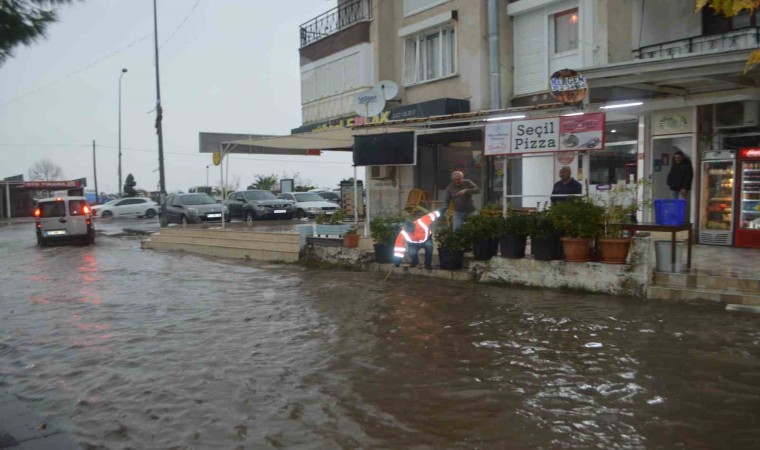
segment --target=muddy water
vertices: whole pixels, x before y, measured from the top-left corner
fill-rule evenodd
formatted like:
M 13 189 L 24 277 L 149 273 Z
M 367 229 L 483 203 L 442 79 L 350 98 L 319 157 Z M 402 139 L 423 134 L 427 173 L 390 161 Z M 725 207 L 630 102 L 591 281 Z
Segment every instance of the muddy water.
M 138 240 L 102 238 L 95 247 L 59 247 L 37 250 L 29 227 L 0 228 L 0 301 L 0 382 L 87 448 L 416 448 L 756 448 L 760 446 L 760 329 L 757 316 L 728 313 L 713 305 L 676 304 L 438 281 L 361 273 L 309 270 L 292 265 L 241 264 L 186 255 L 139 250 Z

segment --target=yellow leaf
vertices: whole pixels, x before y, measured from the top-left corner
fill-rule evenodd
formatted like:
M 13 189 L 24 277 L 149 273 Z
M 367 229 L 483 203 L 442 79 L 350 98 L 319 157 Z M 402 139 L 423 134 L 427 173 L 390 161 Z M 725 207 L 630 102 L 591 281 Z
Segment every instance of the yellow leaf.
M 760 50 L 754 50 L 750 55 L 745 65 L 744 73 L 746 74 L 758 64 L 760 64 Z

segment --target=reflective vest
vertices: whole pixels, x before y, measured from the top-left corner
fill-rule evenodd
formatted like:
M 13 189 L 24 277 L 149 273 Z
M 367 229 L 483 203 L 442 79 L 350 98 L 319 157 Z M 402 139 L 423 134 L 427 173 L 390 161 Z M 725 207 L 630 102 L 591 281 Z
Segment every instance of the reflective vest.
M 398 235 L 394 247 L 394 257 L 403 258 L 406 251 L 406 243 L 422 243 L 426 241 L 430 238 L 431 234 L 430 226 L 440 215 L 439 211 L 434 211 L 414 221 L 415 227 L 414 232 L 408 233 L 403 227 Z

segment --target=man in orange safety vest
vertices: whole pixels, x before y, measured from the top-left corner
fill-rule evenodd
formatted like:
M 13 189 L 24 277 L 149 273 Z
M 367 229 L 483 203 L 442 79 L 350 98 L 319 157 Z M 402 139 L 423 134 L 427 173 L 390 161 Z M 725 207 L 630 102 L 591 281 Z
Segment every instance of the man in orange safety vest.
M 420 249 L 425 249 L 425 256 L 424 265 L 427 270 L 432 270 L 432 253 L 433 249 L 432 230 L 432 223 L 443 214 L 439 211 L 434 211 L 425 215 L 414 221 L 408 220 L 404 225 L 398 235 L 394 247 L 394 266 L 399 267 L 408 247 L 410 254 L 411 267 L 416 267 L 418 264 L 418 253 Z

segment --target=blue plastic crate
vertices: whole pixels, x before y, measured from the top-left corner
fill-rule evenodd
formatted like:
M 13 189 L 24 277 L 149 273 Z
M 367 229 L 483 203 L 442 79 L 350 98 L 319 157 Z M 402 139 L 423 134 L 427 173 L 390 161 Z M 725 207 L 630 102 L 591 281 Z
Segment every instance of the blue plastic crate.
M 681 225 L 685 222 L 686 208 L 687 200 L 679 199 L 654 199 L 655 213 L 655 222 L 659 225 Z

